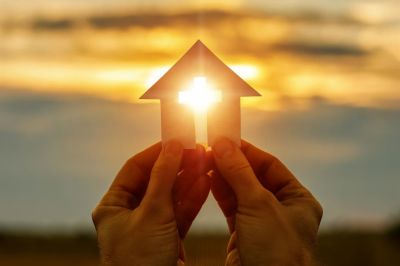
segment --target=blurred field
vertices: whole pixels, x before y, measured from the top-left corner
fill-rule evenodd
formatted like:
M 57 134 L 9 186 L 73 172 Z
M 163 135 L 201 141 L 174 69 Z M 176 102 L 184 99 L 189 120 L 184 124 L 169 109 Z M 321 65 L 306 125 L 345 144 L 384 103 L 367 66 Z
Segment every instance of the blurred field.
M 54 235 L 20 234 L 2 233 L 0 237 L 0 265 L 14 266 L 29 265 L 66 265 L 89 266 L 98 264 L 98 254 L 94 236 L 87 233 L 80 233 L 73 235 Z M 378 265 L 395 266 L 400 265 L 400 243 L 398 238 L 389 237 L 388 235 L 370 232 L 339 231 L 321 234 L 316 253 L 318 265 L 356 265 L 371 266 Z M 209 235 L 191 235 L 186 241 L 186 248 L 188 265 L 223 265 L 227 236 L 215 234 Z

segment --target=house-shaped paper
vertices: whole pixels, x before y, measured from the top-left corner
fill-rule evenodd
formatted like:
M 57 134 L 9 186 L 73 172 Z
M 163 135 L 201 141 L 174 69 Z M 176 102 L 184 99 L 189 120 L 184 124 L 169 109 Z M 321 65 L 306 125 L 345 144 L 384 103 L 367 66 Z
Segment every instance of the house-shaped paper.
M 247 96 L 259 96 L 261 95 L 242 79 L 227 66 L 200 41 L 197 41 L 167 72 L 149 89 L 141 96 L 141 99 L 160 99 L 161 111 L 161 134 L 163 143 L 169 140 L 174 139 L 181 141 L 184 147 L 188 149 L 195 148 L 196 140 L 195 132 L 194 111 L 186 105 L 179 103 L 179 93 L 192 84 L 195 77 L 206 77 L 208 81 L 212 83 L 214 88 L 220 92 L 221 98 L 218 102 L 214 103 L 207 111 L 207 123 L 208 145 L 213 145 L 216 139 L 220 137 L 226 137 L 237 143 L 240 147 L 241 131 L 240 97 Z

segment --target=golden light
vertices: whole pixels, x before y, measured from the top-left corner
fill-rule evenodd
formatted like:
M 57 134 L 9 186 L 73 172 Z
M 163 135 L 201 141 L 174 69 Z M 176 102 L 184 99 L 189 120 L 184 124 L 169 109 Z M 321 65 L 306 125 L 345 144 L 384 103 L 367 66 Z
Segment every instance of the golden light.
M 189 89 L 179 92 L 179 103 L 188 105 L 192 107 L 195 111 L 200 112 L 205 112 L 211 104 L 221 101 L 222 96 L 221 91 L 213 89 L 207 81 L 207 78 L 203 76 L 198 76 L 193 78 L 193 84 Z
M 169 67 L 167 66 L 163 66 L 161 67 L 155 68 L 154 70 L 150 72 L 145 83 L 146 87 L 150 87 L 156 83 L 169 69 Z
M 241 77 L 247 80 L 251 80 L 255 79 L 259 76 L 260 72 L 258 67 L 251 65 L 242 64 L 238 65 L 231 65 L 230 68 L 237 74 Z

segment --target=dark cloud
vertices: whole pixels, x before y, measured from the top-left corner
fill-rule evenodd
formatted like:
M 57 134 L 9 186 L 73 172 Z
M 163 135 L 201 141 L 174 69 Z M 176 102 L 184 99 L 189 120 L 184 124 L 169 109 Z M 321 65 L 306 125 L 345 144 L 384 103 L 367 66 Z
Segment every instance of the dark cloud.
M 75 25 L 75 21 L 71 19 L 66 18 L 62 19 L 50 19 L 40 18 L 35 20 L 32 24 L 32 29 L 37 30 L 45 29 L 46 30 L 65 30 L 73 28 Z
M 161 27 L 181 26 L 182 27 L 189 28 L 198 25 L 199 23 L 216 24 L 222 21 L 242 19 L 252 15 L 244 13 L 228 12 L 220 10 L 207 10 L 209 11 L 200 12 L 192 11 L 174 14 L 154 13 L 137 13 L 126 15 L 110 15 L 94 16 L 87 19 L 90 25 L 96 28 L 117 28 L 140 27 L 148 28 Z
M 293 43 L 287 42 L 289 43 L 285 43 L 279 44 L 274 46 L 274 50 L 284 51 L 289 52 L 300 54 L 320 56 L 328 55 L 331 56 L 364 56 L 369 54 L 370 52 L 360 47 L 355 45 L 335 44 L 330 44 L 308 43 Z
M 226 22 L 252 18 L 265 20 L 276 19 L 287 20 L 293 23 L 320 23 L 318 24 L 332 23 L 350 25 L 364 25 L 360 22 L 346 15 L 338 15 L 322 13 L 304 10 L 297 13 L 286 13 L 259 11 L 252 10 L 230 11 L 208 9 L 199 11 L 191 10 L 180 12 L 171 13 L 153 12 L 124 12 L 95 15 L 84 17 L 47 18 L 43 17 L 35 19 L 32 23 L 33 29 L 54 30 L 63 30 L 81 26 L 81 22 L 86 22 L 94 28 L 118 28 L 141 27 L 147 28 L 162 27 L 169 27 L 178 25 L 182 26 L 191 27 L 198 25 L 199 23 L 208 25 L 217 24 L 222 21 Z
M 164 30 L 171 40 L 183 38 L 203 38 L 216 42 L 222 51 L 233 57 L 243 55 L 258 58 L 274 57 L 278 53 L 287 53 L 313 57 L 324 56 L 349 56 L 362 57 L 367 56 L 374 51 L 367 50 L 365 45 L 360 46 L 359 37 L 359 32 L 368 26 L 346 16 L 305 11 L 286 13 L 258 11 L 244 9 L 232 11 L 212 10 L 195 11 L 191 10 L 173 13 L 129 11 L 117 13 L 105 13 L 96 15 L 56 17 L 38 17 L 28 23 L 29 27 L 34 31 L 48 34 L 49 40 L 65 35 L 66 40 L 60 47 L 48 46 L 39 40 L 37 45 L 25 45 L 24 49 L 34 54 L 63 55 L 71 55 L 82 54 L 99 58 L 127 59 L 136 60 L 170 59 L 176 56 L 171 48 L 165 43 L 165 50 L 146 45 L 149 41 L 149 37 L 165 39 L 160 30 Z M 110 35 L 104 34 L 104 43 L 115 43 L 111 46 L 103 45 L 95 46 L 89 41 L 80 35 L 81 29 L 89 32 L 91 37 L 112 31 L 117 39 L 121 37 L 121 41 L 112 40 Z M 13 49 L 11 43 L 6 50 L 0 50 L 0 55 L 6 58 L 18 55 L 21 51 Z M 117 34 L 125 31 L 133 39 L 132 43 L 126 44 L 126 40 Z M 21 24 L 4 23 L 3 27 L 6 33 L 11 31 L 7 28 L 21 27 Z M 332 29 L 333 26 L 342 30 L 336 30 L 330 35 L 320 33 Z M 315 27 L 321 30 L 315 31 Z M 193 32 L 199 33 L 193 36 Z M 143 33 L 149 34 L 143 37 Z M 143 41 L 144 45 L 139 45 Z

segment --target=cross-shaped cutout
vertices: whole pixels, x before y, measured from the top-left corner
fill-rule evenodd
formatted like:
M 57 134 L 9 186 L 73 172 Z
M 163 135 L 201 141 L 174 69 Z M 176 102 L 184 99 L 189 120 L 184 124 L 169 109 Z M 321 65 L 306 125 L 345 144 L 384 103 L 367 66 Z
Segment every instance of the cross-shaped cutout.
M 188 89 L 179 92 L 178 98 L 180 104 L 186 104 L 190 106 L 197 112 L 206 112 L 208 107 L 212 104 L 221 101 L 222 95 L 221 91 L 213 89 L 209 84 L 206 77 L 202 76 L 198 76 L 193 78 L 193 82 L 192 86 Z

